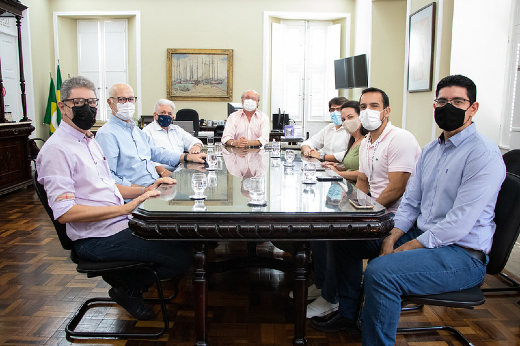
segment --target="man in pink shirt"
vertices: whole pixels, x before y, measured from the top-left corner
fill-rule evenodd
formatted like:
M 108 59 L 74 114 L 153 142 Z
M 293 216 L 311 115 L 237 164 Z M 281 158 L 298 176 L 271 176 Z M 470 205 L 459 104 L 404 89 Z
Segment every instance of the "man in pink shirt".
M 376 88 L 369 88 L 362 91 L 360 102 L 360 119 L 364 128 L 368 130 L 370 134 L 360 143 L 359 158 L 359 172 L 356 187 L 370 195 L 392 212 L 396 212 L 410 176 L 414 169 L 421 152 L 420 146 L 414 136 L 410 132 L 392 125 L 389 120 L 390 110 L 388 97 L 384 91 Z
M 228 117 L 223 134 L 222 141 L 225 145 L 244 148 L 247 147 L 256 147 L 265 145 L 269 140 L 270 125 L 268 116 L 262 112 L 258 110 L 259 94 L 253 90 L 248 90 L 243 93 L 241 97 L 243 108 L 233 113 Z

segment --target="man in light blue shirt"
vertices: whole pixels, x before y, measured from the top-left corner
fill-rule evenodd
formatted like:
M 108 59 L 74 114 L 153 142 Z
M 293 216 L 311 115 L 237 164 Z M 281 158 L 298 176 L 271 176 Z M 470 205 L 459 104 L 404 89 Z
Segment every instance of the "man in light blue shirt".
M 334 245 L 340 301 L 339 312 L 327 318 L 315 318 L 310 324 L 321 331 L 339 331 L 354 327 L 355 315 L 361 293 L 362 258 L 374 258 L 367 267 L 364 275 L 365 307 L 363 313 L 363 345 L 394 345 L 396 341 L 396 331 L 401 311 L 401 295 L 427 295 L 462 290 L 479 284 L 483 279 L 495 229 L 494 210 L 498 193 L 505 176 L 505 166 L 497 145 L 477 132 L 472 117 L 477 113 L 479 105 L 476 101 L 476 86 L 468 77 L 457 75 L 442 78 L 437 87 L 434 105 L 436 122 L 443 131 L 440 137 L 425 146 L 418 161 L 415 173 L 411 176 L 402 200 L 395 217 L 395 227 L 384 240 L 363 242 L 339 242 Z
M 96 134 L 96 140 L 102 148 L 111 171 L 116 183 L 127 186 L 138 186 L 146 187 L 154 183 L 159 177 L 158 173 L 153 162 L 158 162 L 174 167 L 180 163 L 190 161 L 203 163 L 205 154 L 182 154 L 171 151 L 158 146 L 144 133 L 138 128 L 132 118 L 134 114 L 136 98 L 134 96 L 133 90 L 128 84 L 120 83 L 110 87 L 107 102 L 113 112 L 106 124 L 99 129 Z

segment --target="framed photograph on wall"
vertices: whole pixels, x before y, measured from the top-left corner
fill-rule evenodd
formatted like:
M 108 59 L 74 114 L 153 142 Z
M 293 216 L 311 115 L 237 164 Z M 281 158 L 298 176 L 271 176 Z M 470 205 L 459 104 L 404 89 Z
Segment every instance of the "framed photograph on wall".
M 409 92 L 432 91 L 433 67 L 433 54 L 434 48 L 435 26 L 436 3 L 432 2 L 409 16 L 409 39 L 408 62 L 408 84 L 407 89 Z
M 225 101 L 232 101 L 233 63 L 233 50 L 229 49 L 167 49 L 167 96 L 171 100 Z

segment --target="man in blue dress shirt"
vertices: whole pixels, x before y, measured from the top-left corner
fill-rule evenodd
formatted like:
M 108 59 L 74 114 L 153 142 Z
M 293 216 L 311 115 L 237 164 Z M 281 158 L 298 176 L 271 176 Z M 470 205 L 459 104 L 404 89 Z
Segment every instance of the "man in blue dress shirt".
M 174 167 L 183 162 L 189 161 L 203 163 L 205 154 L 187 154 L 173 152 L 158 146 L 144 133 L 138 128 L 132 118 L 134 114 L 136 98 L 131 87 L 125 83 L 115 84 L 109 88 L 109 97 L 107 101 L 112 113 L 108 121 L 96 132 L 96 140 L 102 148 L 114 179 L 118 184 L 128 186 L 140 186 L 144 188 L 154 183 L 159 176 L 153 162 L 159 162 Z
M 360 242 L 337 242 L 334 247 L 338 279 L 339 309 L 335 314 L 322 318 L 316 317 L 311 320 L 311 325 L 319 330 L 330 332 L 349 329 L 355 327 L 356 312 L 361 295 L 362 259 L 375 257 L 366 268 L 364 283 L 365 301 L 362 336 L 363 345 L 394 345 L 396 341 L 396 331 L 401 311 L 401 295 L 428 295 L 461 290 L 475 286 L 483 280 L 495 229 L 494 210 L 498 193 L 505 176 L 505 166 L 497 145 L 477 132 L 472 119 L 480 106 L 476 101 L 476 86 L 469 78 L 459 75 L 444 77 L 437 86 L 434 107 L 435 121 L 443 131 L 439 138 L 426 145 L 418 161 L 415 173 L 411 176 L 402 200 L 395 217 L 395 227 L 384 240 Z

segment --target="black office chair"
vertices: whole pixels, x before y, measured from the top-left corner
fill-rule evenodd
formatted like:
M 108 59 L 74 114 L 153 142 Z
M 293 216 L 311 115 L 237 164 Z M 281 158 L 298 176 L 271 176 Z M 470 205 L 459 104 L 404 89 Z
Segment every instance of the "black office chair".
M 106 304 L 115 302 L 110 298 L 92 298 L 85 301 L 76 312 L 65 328 L 67 337 L 109 338 L 157 338 L 164 334 L 168 329 L 169 323 L 166 305 L 178 295 L 178 281 L 174 281 L 175 287 L 174 295 L 168 298 L 164 298 L 161 282 L 154 268 L 155 264 L 132 261 L 112 261 L 96 262 L 79 258 L 74 249 L 73 243 L 66 233 L 66 225 L 60 223 L 54 219 L 52 210 L 49 205 L 46 193 L 42 184 L 37 181 L 37 172 L 35 171 L 33 178 L 33 183 L 39 198 L 47 213 L 51 219 L 57 232 L 60 242 L 63 248 L 71 251 L 71 258 L 73 262 L 77 264 L 77 271 L 87 275 L 87 277 L 95 277 L 114 272 L 128 272 L 130 276 L 133 272 L 146 270 L 152 273 L 155 279 L 158 295 L 158 299 L 146 299 L 147 302 L 160 303 L 164 325 L 161 330 L 155 333 L 148 333 L 102 332 L 80 331 L 75 330 L 78 325 L 88 310 L 98 305 Z
M 495 209 L 495 216 L 496 230 L 493 239 L 493 243 L 491 251 L 489 255 L 489 262 L 487 266 L 487 273 L 492 275 L 500 272 L 505 265 L 520 231 L 520 177 L 508 172 L 499 193 Z M 465 290 L 434 295 L 422 296 L 402 296 L 402 305 L 411 304 L 419 304 L 473 309 L 476 306 L 484 304 L 485 300 L 483 292 L 486 289 L 481 289 L 479 285 Z M 431 332 L 437 330 L 444 330 L 452 332 L 463 345 L 472 345 L 456 328 L 449 326 L 424 326 L 426 327 L 406 328 L 398 328 L 397 333 Z
M 193 109 L 182 109 L 176 112 L 175 120 L 180 121 L 193 121 L 193 126 L 195 134 L 193 135 L 197 136 L 200 130 L 199 115 L 197 111 Z

